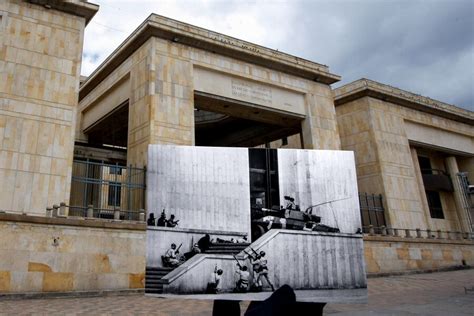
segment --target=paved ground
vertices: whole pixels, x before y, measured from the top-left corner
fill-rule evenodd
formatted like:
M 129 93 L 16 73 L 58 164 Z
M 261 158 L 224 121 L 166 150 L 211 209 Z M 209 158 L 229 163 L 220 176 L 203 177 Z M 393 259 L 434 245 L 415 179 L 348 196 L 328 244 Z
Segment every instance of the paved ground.
M 458 271 L 369 279 L 369 303 L 358 305 L 330 304 L 325 307 L 324 315 L 470 315 L 474 315 L 474 291 L 469 294 L 464 294 L 464 286 L 474 287 L 474 269 Z M 127 296 L 79 298 L 9 300 L 0 301 L 0 315 L 65 315 L 96 315 L 100 314 L 119 315 L 127 315 L 150 314 L 167 316 L 176 315 L 211 315 L 213 303 L 208 301 L 157 298 L 138 295 Z M 246 308 L 249 302 L 241 302 L 242 313 Z

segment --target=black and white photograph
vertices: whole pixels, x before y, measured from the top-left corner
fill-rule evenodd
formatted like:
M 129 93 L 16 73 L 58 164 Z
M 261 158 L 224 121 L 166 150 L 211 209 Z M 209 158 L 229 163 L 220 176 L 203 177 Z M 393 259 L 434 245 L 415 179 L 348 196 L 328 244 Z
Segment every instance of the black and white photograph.
M 263 300 L 285 284 L 295 291 L 297 301 L 304 302 L 363 302 L 367 297 L 367 283 L 364 262 L 363 242 L 353 153 L 345 151 L 250 148 L 230 148 L 150 145 L 148 149 L 149 166 L 147 180 L 149 213 L 147 231 L 146 295 L 183 295 L 192 298 L 240 300 L 244 299 Z

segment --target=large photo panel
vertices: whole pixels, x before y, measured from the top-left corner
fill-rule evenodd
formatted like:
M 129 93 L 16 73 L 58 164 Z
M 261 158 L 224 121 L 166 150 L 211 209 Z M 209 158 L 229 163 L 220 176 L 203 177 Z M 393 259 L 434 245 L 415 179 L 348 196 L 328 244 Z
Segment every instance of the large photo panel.
M 367 291 L 354 156 L 352 152 L 307 150 L 150 145 L 148 150 L 147 201 L 148 212 L 146 290 L 147 295 L 188 297 L 210 299 L 264 300 L 285 283 L 294 290 L 298 301 L 325 302 L 361 302 L 367 299 Z

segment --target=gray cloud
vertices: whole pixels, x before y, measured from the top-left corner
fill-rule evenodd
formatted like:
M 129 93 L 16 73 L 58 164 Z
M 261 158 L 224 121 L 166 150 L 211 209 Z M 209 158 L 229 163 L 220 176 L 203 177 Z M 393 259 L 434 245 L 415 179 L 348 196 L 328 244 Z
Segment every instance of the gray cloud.
M 85 74 L 89 73 L 147 16 L 152 12 L 256 43 L 314 61 L 328 65 L 331 71 L 342 76 L 342 81 L 334 86 L 338 86 L 365 77 L 474 111 L 474 1 L 468 0 L 376 0 L 272 1 L 222 1 L 217 0 L 197 1 L 145 1 L 141 4 L 137 2 L 97 0 L 102 6 L 96 18 L 98 23 L 126 32 L 118 32 L 93 23 L 86 28 L 85 51 L 89 56 L 99 55 L 99 60 L 85 59 Z

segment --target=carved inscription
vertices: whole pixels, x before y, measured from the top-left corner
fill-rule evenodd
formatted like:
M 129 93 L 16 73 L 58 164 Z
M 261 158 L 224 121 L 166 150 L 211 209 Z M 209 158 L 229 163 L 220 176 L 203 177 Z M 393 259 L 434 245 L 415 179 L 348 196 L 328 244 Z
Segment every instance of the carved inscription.
M 238 80 L 232 80 L 231 85 L 232 83 L 232 95 L 236 97 L 243 98 L 251 99 L 251 100 L 263 102 L 268 103 L 272 103 L 272 91 L 271 89 L 261 85 L 255 84 L 249 82 Z

